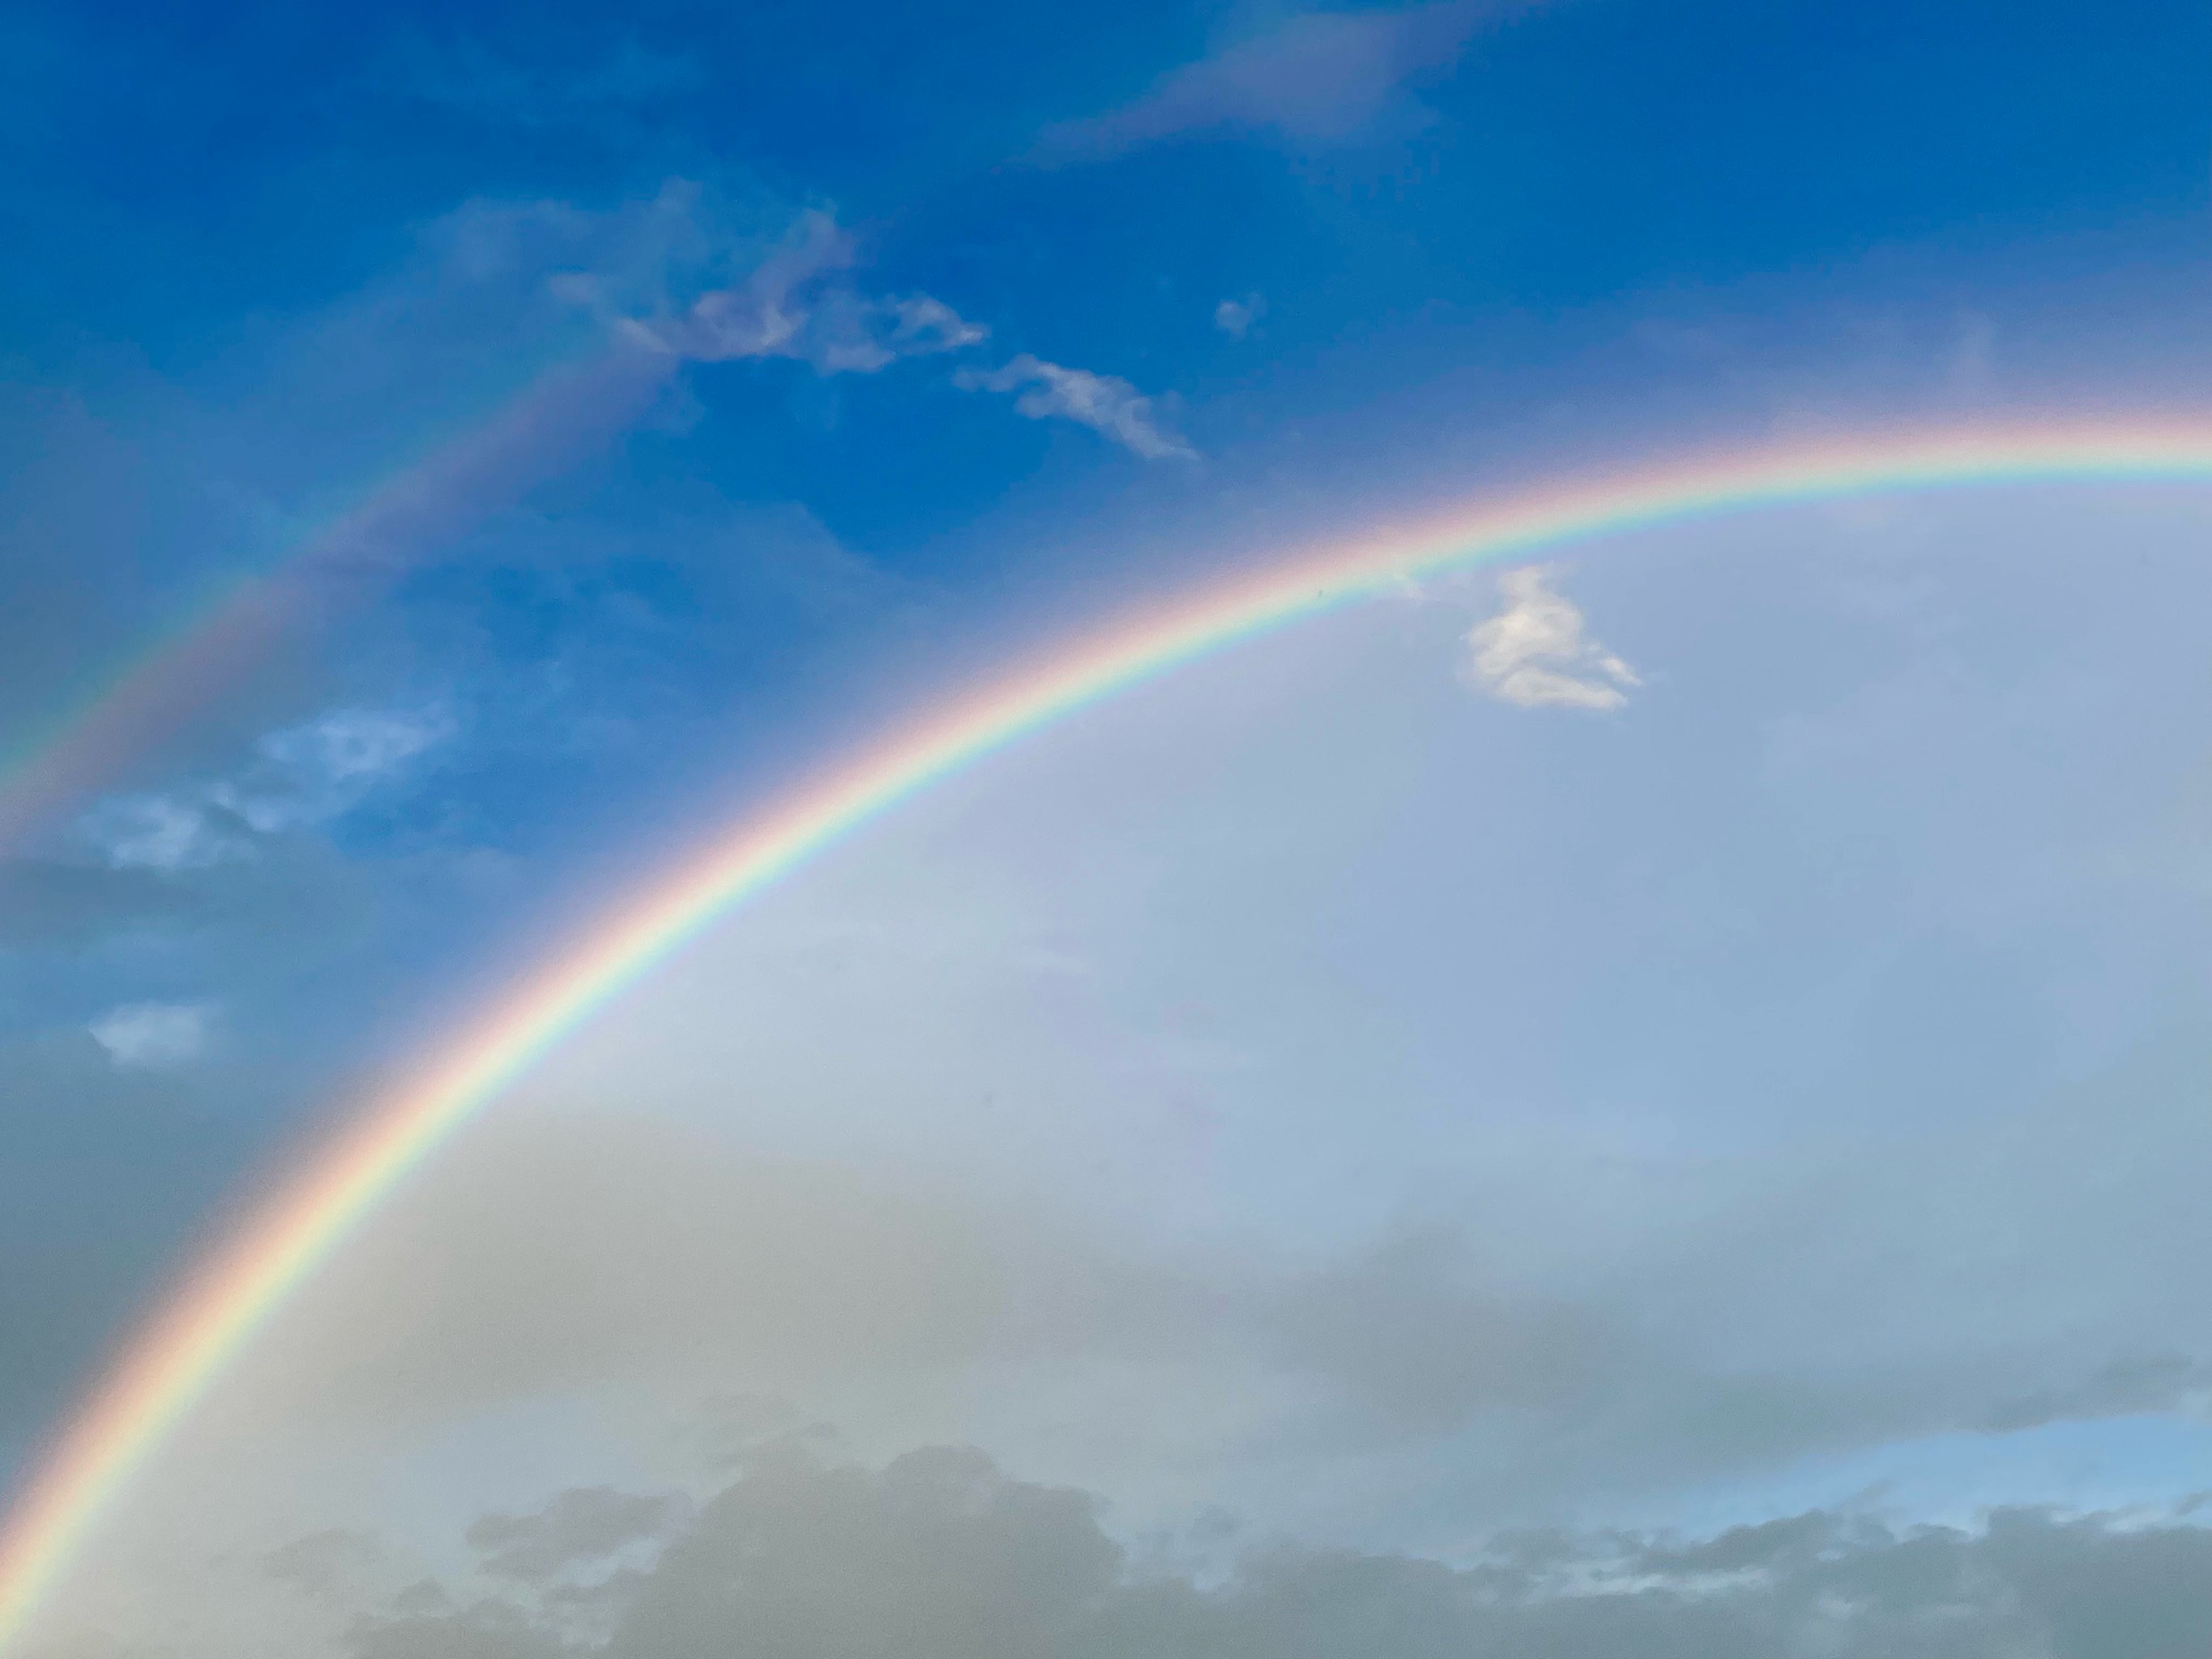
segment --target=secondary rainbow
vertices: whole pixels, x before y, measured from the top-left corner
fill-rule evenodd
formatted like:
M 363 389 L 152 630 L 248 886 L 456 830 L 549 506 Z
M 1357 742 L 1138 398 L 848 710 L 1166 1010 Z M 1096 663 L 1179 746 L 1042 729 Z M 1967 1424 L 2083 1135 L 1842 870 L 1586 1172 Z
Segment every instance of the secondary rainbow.
M 909 724 L 711 843 L 706 853 L 641 890 L 558 959 L 362 1112 L 306 1174 L 247 1219 L 169 1300 L 57 1440 L 0 1531 L 0 1644 L 14 1639 L 121 1486 L 252 1335 L 383 1196 L 574 1025 L 721 914 L 928 784 L 1125 687 L 1238 641 L 1458 566 L 1534 556 L 1569 544 L 1727 512 L 1948 486 L 2100 481 L 2212 482 L 2212 420 L 2110 421 L 1914 433 L 1771 448 L 1575 483 L 1348 547 L 1338 546 L 1132 616 Z
M 169 635 L 138 654 L 40 738 L 0 763 L 0 856 L 16 851 L 86 798 L 112 785 L 258 669 L 289 639 L 398 579 L 416 557 L 451 539 L 612 436 L 648 406 L 673 373 L 674 358 L 619 342 L 582 359 L 557 364 L 514 393 L 483 420 L 448 438 L 380 484 L 350 510 L 300 541 L 273 568 L 239 582 Z

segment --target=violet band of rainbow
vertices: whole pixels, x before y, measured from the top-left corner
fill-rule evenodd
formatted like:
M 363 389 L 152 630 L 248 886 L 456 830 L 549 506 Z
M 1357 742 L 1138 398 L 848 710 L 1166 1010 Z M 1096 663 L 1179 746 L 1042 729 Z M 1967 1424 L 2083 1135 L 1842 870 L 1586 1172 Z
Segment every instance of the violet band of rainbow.
M 648 884 L 383 1097 L 368 1103 L 302 1177 L 274 1195 L 185 1281 L 56 1439 L 0 1530 L 0 1645 L 15 1639 L 132 1474 L 265 1322 L 385 1196 L 568 1032 L 720 915 L 927 786 L 1123 689 L 1238 641 L 1460 566 L 1540 555 L 1567 544 L 1729 513 L 1939 488 L 2041 483 L 2156 481 L 2212 483 L 2212 421 L 2110 419 L 1904 434 L 1771 448 L 1613 477 L 1462 511 L 1423 530 L 1328 550 L 1136 614 L 919 719 L 742 823 L 693 860 Z

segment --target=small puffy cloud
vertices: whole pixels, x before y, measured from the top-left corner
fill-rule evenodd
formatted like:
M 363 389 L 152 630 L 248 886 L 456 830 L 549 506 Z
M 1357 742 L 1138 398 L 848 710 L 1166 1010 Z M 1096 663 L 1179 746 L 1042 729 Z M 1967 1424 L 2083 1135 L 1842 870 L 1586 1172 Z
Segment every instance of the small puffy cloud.
M 91 1022 L 87 1029 L 118 1066 L 132 1069 L 161 1069 L 187 1064 L 204 1052 L 208 1042 L 212 1010 L 204 1003 L 141 1002 L 118 1006 Z
M 1016 411 L 1030 419 L 1065 418 L 1086 425 L 1146 459 L 1196 459 L 1190 445 L 1158 423 L 1151 398 L 1122 378 L 1061 366 L 1023 352 L 995 371 L 963 370 L 955 381 L 965 389 L 1014 393 Z
M 1587 635 L 1585 617 L 1577 606 L 1547 586 L 1552 573 L 1540 566 L 1505 572 L 1498 582 L 1507 606 L 1468 632 L 1466 673 L 1472 683 L 1498 699 L 1523 708 L 1564 707 L 1608 711 L 1624 705 L 1627 691 L 1641 684 L 1639 677 L 1624 660 Z
M 1243 300 L 1224 299 L 1216 307 L 1213 315 L 1214 327 L 1232 339 L 1242 340 L 1247 336 L 1254 324 L 1266 309 L 1262 296 L 1254 294 Z
M 1170 73 L 1135 100 L 1106 114 L 1055 125 L 1042 135 L 1035 152 L 1042 161 L 1105 159 L 1183 133 L 1221 130 L 1268 132 L 1309 148 L 1346 143 L 1364 136 L 1394 111 L 1419 118 L 1426 112 L 1403 90 L 1408 83 L 1449 70 L 1477 29 L 1523 7 L 1482 0 L 1441 0 L 1399 10 L 1310 13 Z

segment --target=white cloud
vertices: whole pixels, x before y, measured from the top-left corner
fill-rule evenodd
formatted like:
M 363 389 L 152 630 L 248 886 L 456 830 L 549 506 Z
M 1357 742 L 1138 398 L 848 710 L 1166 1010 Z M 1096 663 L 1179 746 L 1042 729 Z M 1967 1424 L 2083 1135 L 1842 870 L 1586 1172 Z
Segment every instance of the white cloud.
M 1061 366 L 1023 352 L 996 371 L 963 370 L 955 379 L 963 388 L 1016 393 L 1016 411 L 1030 419 L 1066 418 L 1090 427 L 1146 459 L 1195 459 L 1195 451 L 1180 437 L 1164 428 L 1154 416 L 1152 399 L 1121 378 Z
M 111 799 L 97 804 L 82 821 L 85 832 L 114 868 L 171 871 L 198 869 L 251 855 L 251 842 L 204 803 L 168 795 L 141 795 Z
M 268 733 L 258 745 L 264 763 L 234 782 L 217 785 L 211 798 L 264 834 L 328 820 L 350 809 L 373 787 L 402 770 L 409 762 L 453 735 L 457 726 L 449 713 L 439 706 L 403 710 L 337 709 L 309 722 Z
M 652 195 L 599 212 L 560 200 L 473 200 L 436 222 L 425 239 L 425 267 L 401 292 L 410 295 L 425 283 L 450 293 L 480 336 L 520 318 L 545 322 L 549 307 L 565 328 L 579 310 L 595 319 L 617 343 L 640 348 L 659 364 L 771 358 L 801 360 L 822 373 L 872 373 L 902 358 L 966 348 L 989 333 L 932 295 L 875 293 L 854 279 L 863 252 L 830 208 L 807 208 L 764 222 L 761 210 L 691 180 L 672 177 Z M 366 309 L 362 332 L 396 326 L 389 303 Z
M 1225 299 L 1218 305 L 1213 314 L 1215 328 L 1234 339 L 1242 340 L 1246 337 L 1253 325 L 1266 309 L 1263 297 L 1255 294 L 1241 301 Z
M 454 735 L 457 722 L 441 706 L 410 709 L 343 708 L 264 735 L 255 761 L 234 775 L 167 793 L 115 797 L 97 805 L 82 819 L 83 831 L 113 867 L 174 871 L 202 868 L 255 857 L 254 836 L 276 834 L 329 822 L 351 810 L 379 787 L 393 781 L 417 757 Z
M 951 307 L 928 295 L 883 299 L 862 295 L 844 275 L 858 258 L 851 239 L 826 211 L 802 213 L 785 240 L 739 282 L 702 294 L 679 317 L 619 319 L 619 332 L 653 349 L 702 362 L 774 357 L 804 360 L 823 374 L 873 373 L 902 358 L 962 349 L 988 337 L 988 329 L 961 318 Z
M 989 336 L 988 327 L 964 319 L 943 302 L 925 295 L 890 302 L 890 310 L 896 320 L 890 338 L 910 352 L 957 349 L 982 342 Z
M 1360 137 L 1395 109 L 1418 120 L 1428 113 L 1402 89 L 1410 82 L 1449 69 L 1479 27 L 1523 6 L 1491 3 L 1489 0 L 1444 0 L 1395 11 L 1314 12 L 1170 72 L 1136 100 L 1098 117 L 1060 124 L 1043 133 L 1036 149 L 1041 160 L 1103 159 L 1186 132 L 1217 130 L 1267 131 L 1308 147 L 1344 143 Z
M 351 708 L 337 710 L 313 721 L 268 734 L 259 744 L 264 756 L 298 773 L 319 775 L 333 782 L 352 781 L 386 773 L 451 734 L 453 723 L 442 709 L 434 708 L 401 711 Z
M 120 1006 L 90 1023 L 87 1029 L 118 1066 L 135 1069 L 160 1069 L 182 1065 L 199 1057 L 207 1046 L 211 1011 L 208 1005 L 147 1002 Z
M 1470 653 L 1465 668 L 1471 682 L 1500 700 L 1526 708 L 1553 706 L 1609 710 L 1624 705 L 1627 691 L 1642 683 L 1631 665 L 1587 634 L 1585 618 L 1577 607 L 1547 586 L 1550 572 L 1543 567 L 1528 567 L 1504 573 L 1498 584 L 1508 603 L 1504 610 L 1474 628 L 1465 637 Z

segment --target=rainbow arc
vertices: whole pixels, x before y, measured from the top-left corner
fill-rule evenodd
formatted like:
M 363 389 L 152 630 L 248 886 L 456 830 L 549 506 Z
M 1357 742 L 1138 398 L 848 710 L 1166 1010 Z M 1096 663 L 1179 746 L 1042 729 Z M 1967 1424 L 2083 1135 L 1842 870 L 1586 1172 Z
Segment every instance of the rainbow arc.
M 2108 421 L 1890 435 L 1771 449 L 1600 480 L 1467 510 L 1416 532 L 1288 560 L 1278 568 L 1134 614 L 915 720 L 709 842 L 704 854 L 650 882 L 380 1098 L 369 1102 L 300 1178 L 273 1195 L 185 1280 L 57 1438 L 0 1530 L 0 1644 L 14 1639 L 151 1451 L 376 1205 L 578 1024 L 733 907 L 932 784 L 1118 691 L 1234 643 L 1455 568 L 1544 555 L 1571 544 L 1729 513 L 1899 492 L 2034 483 L 2157 481 L 2212 483 L 2212 422 Z M 31 763 L 54 778 L 76 771 L 66 740 Z M 116 722 L 89 724 L 110 743 Z

